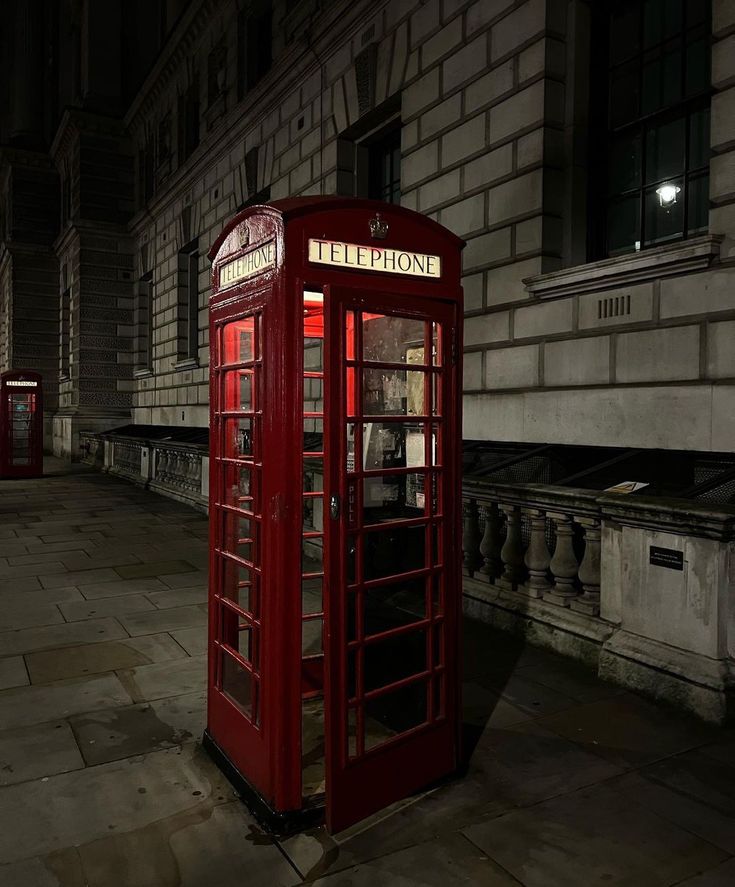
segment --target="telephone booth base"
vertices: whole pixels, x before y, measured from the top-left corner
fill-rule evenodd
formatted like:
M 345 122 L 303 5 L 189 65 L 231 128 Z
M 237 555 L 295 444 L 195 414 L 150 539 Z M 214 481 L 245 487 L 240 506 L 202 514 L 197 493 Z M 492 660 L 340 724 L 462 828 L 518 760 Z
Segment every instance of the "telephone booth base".
M 324 808 L 321 804 L 296 810 L 280 811 L 273 809 L 257 790 L 238 769 L 212 737 L 209 730 L 205 730 L 202 739 L 202 746 L 231 784 L 256 820 L 267 831 L 275 835 L 290 835 L 324 823 Z

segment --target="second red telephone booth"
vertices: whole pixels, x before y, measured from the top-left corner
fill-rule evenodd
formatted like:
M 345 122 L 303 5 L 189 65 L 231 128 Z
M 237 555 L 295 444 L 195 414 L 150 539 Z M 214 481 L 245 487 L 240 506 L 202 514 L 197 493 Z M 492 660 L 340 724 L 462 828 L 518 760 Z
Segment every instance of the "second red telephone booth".
M 459 628 L 461 611 L 460 470 L 461 434 L 461 241 L 430 219 L 393 205 L 340 198 L 302 198 L 249 208 L 231 220 L 209 253 L 213 264 L 210 309 L 211 384 L 209 685 L 207 747 L 246 795 L 258 815 L 275 829 L 286 829 L 326 810 L 327 826 L 335 832 L 456 769 L 460 749 Z
M 43 472 L 43 415 L 42 378 L 40 374 L 30 371 L 11 370 L 0 375 L 0 477 L 40 477 Z

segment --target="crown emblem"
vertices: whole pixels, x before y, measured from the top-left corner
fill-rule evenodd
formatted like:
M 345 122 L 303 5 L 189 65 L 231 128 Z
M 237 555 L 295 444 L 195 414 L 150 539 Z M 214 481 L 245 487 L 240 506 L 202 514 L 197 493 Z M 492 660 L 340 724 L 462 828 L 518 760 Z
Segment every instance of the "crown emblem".
M 387 235 L 389 226 L 387 222 L 381 217 L 380 213 L 376 213 L 375 217 L 369 221 L 369 225 L 372 239 L 385 239 Z
M 250 240 L 250 235 L 247 226 L 243 224 L 239 230 L 239 238 L 240 248 L 244 247 L 248 245 Z

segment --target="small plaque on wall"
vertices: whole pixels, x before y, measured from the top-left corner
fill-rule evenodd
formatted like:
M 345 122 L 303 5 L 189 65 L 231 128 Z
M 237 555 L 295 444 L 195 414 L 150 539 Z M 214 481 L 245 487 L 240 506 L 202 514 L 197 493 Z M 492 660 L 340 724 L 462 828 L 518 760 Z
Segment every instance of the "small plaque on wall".
M 652 565 L 680 571 L 683 571 L 684 560 L 682 551 L 654 546 L 650 546 L 649 551 L 649 563 Z

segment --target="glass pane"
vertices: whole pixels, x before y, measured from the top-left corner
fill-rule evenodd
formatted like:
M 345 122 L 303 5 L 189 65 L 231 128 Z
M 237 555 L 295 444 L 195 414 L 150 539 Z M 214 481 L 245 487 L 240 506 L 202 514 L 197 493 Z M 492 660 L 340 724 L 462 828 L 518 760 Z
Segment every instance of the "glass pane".
M 226 512 L 223 543 L 224 550 L 252 563 L 258 564 L 257 541 L 257 524 L 252 518 L 231 512 Z
M 685 59 L 685 89 L 687 96 L 696 94 L 708 88 L 710 82 L 709 78 L 710 72 L 709 45 L 707 38 L 702 34 L 687 44 Z
M 656 183 L 682 175 L 684 170 L 685 160 L 686 118 L 680 118 L 658 126 L 649 127 L 646 134 L 646 184 Z
M 302 614 L 306 615 L 308 614 L 321 613 L 323 610 L 323 601 L 322 597 L 323 593 L 323 577 L 314 577 L 302 580 Z
M 708 106 L 708 108 L 692 113 L 689 122 L 689 171 L 706 167 L 710 157 L 710 110 Z
M 424 394 L 426 373 L 418 371 L 372 369 L 364 368 L 363 373 L 363 407 L 364 415 L 424 415 Z
M 223 364 L 239 363 L 254 360 L 256 356 L 255 349 L 255 318 L 251 316 L 225 325 L 223 331 Z
M 238 614 L 222 606 L 221 610 L 222 618 L 222 641 L 241 655 L 249 663 L 255 665 L 254 658 L 253 628 L 246 622 L 242 621 Z
M 366 636 L 373 635 L 415 622 L 426 618 L 426 578 L 417 578 L 366 590 L 363 595 L 364 609 L 364 631 Z
M 683 214 L 684 204 L 681 179 L 673 179 L 660 189 L 660 195 L 655 188 L 647 191 L 645 197 L 645 244 L 654 244 L 678 237 L 683 236 Z M 666 199 L 670 188 L 673 195 L 671 200 Z
M 317 372 L 323 370 L 323 339 L 312 337 L 304 338 L 304 371 Z
M 709 176 L 705 175 L 692 180 L 688 187 L 688 234 L 699 232 L 707 230 L 709 222 Z
M 410 474 L 371 476 L 363 479 L 363 519 L 365 524 L 376 524 L 390 521 L 423 517 L 427 511 L 424 482 L 424 475 L 417 473 Z
M 637 66 L 626 65 L 612 74 L 610 89 L 610 122 L 612 127 L 617 127 L 632 121 L 638 116 L 639 96 L 639 79 Z
M 682 56 L 680 42 L 676 41 L 666 46 L 663 50 L 657 50 L 647 55 L 644 62 L 642 76 L 642 92 L 641 113 L 644 115 L 674 104 L 680 100 L 681 94 L 681 74 Z
M 303 396 L 304 398 L 303 409 L 305 413 L 323 413 L 324 408 L 323 379 L 319 378 L 304 377 L 303 384 Z
M 686 5 L 686 26 L 690 27 L 698 23 L 702 23 L 707 20 L 709 12 L 709 4 L 702 2 L 702 0 L 687 0 Z
M 441 325 L 437 323 L 432 323 L 432 362 L 434 366 L 441 366 L 442 362 L 442 356 L 441 352 L 442 346 L 442 334 Z
M 323 573 L 323 537 L 307 537 L 302 539 L 302 573 Z
M 399 422 L 383 423 L 378 422 L 364 424 L 363 441 L 363 467 L 367 470 L 390 468 L 421 467 L 425 466 L 425 436 L 423 423 L 409 422 Z
M 427 670 L 427 631 L 413 631 L 380 641 L 364 645 L 364 689 L 366 693 Z
M 371 580 L 400 574 L 425 567 L 426 552 L 425 527 L 400 527 L 364 533 L 364 566 L 365 580 Z
M 639 11 L 637 4 L 623 3 L 613 4 L 610 19 L 610 60 L 612 64 L 617 64 L 637 54 L 639 47 Z
M 243 507 L 247 510 L 252 510 L 252 498 L 255 494 L 253 483 L 254 468 L 237 464 L 224 463 L 225 485 L 225 503 L 229 505 Z
M 318 496 L 316 497 L 304 497 L 303 504 L 303 532 L 323 532 L 323 497 Z
M 304 420 L 304 434 L 303 451 L 306 453 L 319 453 L 323 452 L 323 419 L 319 418 L 309 418 Z
M 645 0 L 644 9 L 644 46 L 649 47 L 671 38 L 681 31 L 682 25 L 682 0 Z
M 616 201 L 609 206 L 608 211 L 607 233 L 608 253 L 613 254 L 633 250 L 640 238 L 640 198 L 636 195 Z
M 253 680 L 251 675 L 232 657 L 222 651 L 222 689 L 243 712 L 248 718 L 252 719 L 253 697 Z
M 609 174 L 608 179 L 609 195 L 617 195 L 633 188 L 640 187 L 641 165 L 641 139 L 638 133 L 613 137 L 610 147 Z
M 319 655 L 323 650 L 322 637 L 323 621 L 320 617 L 313 619 L 302 621 L 302 656 Z
M 346 542 L 347 579 L 349 584 L 353 584 L 356 580 L 356 565 L 357 541 L 355 536 L 348 536 Z
M 223 560 L 222 577 L 222 586 L 218 590 L 221 595 L 234 602 L 247 611 L 254 612 L 256 608 L 255 594 L 257 575 L 252 568 L 242 565 L 228 558 Z
M 377 698 L 365 702 L 365 749 L 368 750 L 381 744 L 396 735 L 425 723 L 427 719 L 427 682 L 420 681 Z
M 226 431 L 224 456 L 228 458 L 252 458 L 253 454 L 253 420 L 249 418 L 226 419 Z
M 323 459 L 320 457 L 306 457 L 304 460 L 303 477 L 303 492 L 322 492 L 324 488 L 324 474 Z
M 408 362 L 408 351 L 418 346 L 421 350 L 421 358 L 423 363 L 423 351 L 426 322 L 407 317 L 366 314 L 362 316 L 363 360 L 395 363 Z
M 441 591 L 442 581 L 442 574 L 434 574 L 431 579 L 432 597 L 432 615 L 436 616 L 443 613 L 443 604 Z

